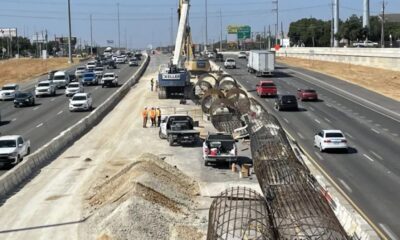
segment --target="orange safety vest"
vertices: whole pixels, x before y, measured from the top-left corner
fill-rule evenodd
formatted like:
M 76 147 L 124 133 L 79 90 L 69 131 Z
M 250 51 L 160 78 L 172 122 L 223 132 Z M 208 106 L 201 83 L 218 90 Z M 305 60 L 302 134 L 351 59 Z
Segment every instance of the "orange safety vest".
M 143 118 L 147 118 L 148 116 L 148 111 L 146 110 L 145 109 L 142 113 Z
M 157 117 L 161 116 L 161 112 L 158 108 L 156 111 L 156 115 Z
M 156 111 L 154 110 L 150 110 L 150 118 L 155 118 L 156 115 Z

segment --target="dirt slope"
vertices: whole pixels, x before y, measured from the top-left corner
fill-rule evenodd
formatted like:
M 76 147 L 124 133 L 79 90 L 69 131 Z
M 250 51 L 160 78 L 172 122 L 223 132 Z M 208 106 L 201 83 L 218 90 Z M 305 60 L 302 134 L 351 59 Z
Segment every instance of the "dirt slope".
M 300 59 L 298 58 L 284 57 L 278 57 L 276 62 L 287 64 L 292 66 L 306 68 L 311 70 L 329 75 L 335 76 L 340 79 L 363 87 L 393 99 L 400 101 L 400 72 L 368 67 L 353 65 L 346 63 L 337 63 L 324 61 Z

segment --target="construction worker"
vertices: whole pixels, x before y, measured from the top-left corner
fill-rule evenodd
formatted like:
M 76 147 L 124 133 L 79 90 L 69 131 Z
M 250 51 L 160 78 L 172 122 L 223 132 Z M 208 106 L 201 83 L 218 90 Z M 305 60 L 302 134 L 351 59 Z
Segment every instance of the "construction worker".
M 150 111 L 151 127 L 156 126 L 156 121 L 155 123 L 156 119 L 156 111 L 154 107 L 152 107 Z
M 142 113 L 143 121 L 143 128 L 144 128 L 148 127 L 145 125 L 147 125 L 148 113 L 147 107 L 145 107 Z
M 161 119 L 161 111 L 159 107 L 157 107 L 156 112 L 157 122 L 157 126 L 160 127 Z
M 153 89 L 154 81 L 152 77 L 150 82 L 151 84 L 151 91 L 153 91 Z

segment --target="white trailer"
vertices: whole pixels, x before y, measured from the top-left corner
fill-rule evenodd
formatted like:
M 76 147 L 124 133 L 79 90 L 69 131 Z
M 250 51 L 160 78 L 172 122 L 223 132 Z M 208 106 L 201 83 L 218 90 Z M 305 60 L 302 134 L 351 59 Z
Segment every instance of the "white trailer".
M 257 76 L 272 75 L 272 74 L 275 69 L 275 52 L 269 51 L 251 51 L 249 52 L 248 61 L 248 72 L 257 74 L 255 75 Z

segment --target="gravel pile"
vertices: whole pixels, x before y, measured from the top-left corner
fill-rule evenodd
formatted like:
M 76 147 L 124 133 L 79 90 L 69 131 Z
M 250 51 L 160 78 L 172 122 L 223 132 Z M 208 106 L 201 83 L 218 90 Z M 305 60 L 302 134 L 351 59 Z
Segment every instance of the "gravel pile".
M 204 234 L 196 228 L 196 224 L 201 224 L 195 212 L 197 206 L 196 198 L 199 194 L 197 183 L 175 168 L 166 163 L 155 155 L 144 154 L 134 163 L 124 168 L 114 176 L 88 193 L 86 205 L 87 213 L 90 217 L 80 230 L 80 239 L 177 239 L 204 239 Z

